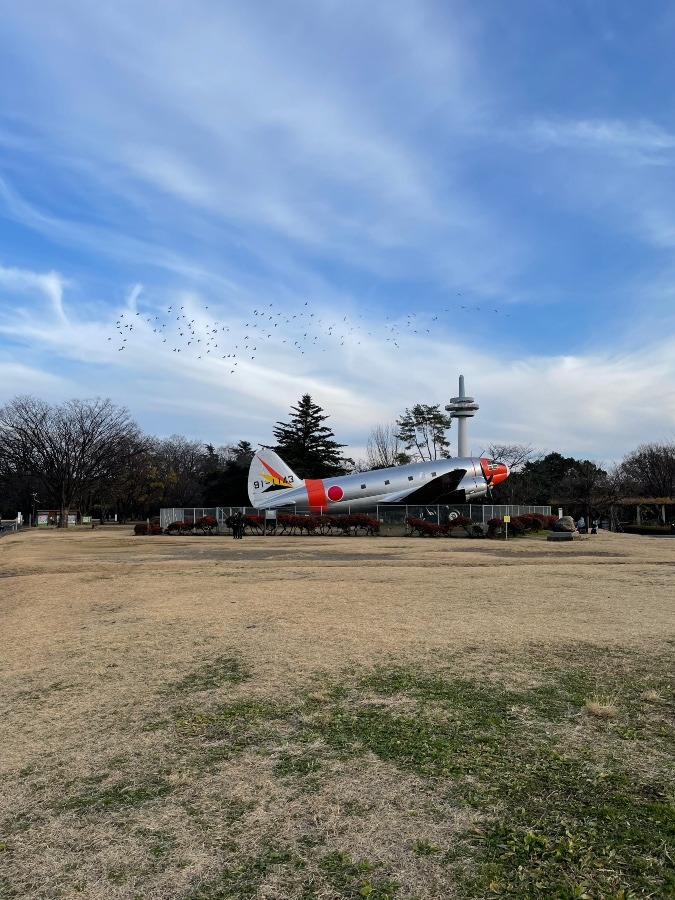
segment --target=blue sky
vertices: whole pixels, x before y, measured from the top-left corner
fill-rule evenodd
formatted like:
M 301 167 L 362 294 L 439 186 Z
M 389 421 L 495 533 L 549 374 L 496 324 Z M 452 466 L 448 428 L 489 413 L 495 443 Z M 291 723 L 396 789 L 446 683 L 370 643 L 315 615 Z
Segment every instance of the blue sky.
M 519 442 L 605 462 L 617 459 L 643 441 L 671 439 L 675 429 L 675 6 L 610 0 L 453 2 L 229 2 L 225 0 L 95 4 L 77 0 L 25 0 L 4 6 L 0 55 L 0 403 L 25 392 L 53 401 L 100 395 L 126 406 L 149 434 L 180 433 L 214 443 L 271 441 L 273 426 L 306 391 L 326 410 L 336 435 L 358 458 L 373 425 L 392 421 L 414 402 L 445 404 L 456 392 L 460 372 L 481 407 L 469 430 L 475 454 L 492 442 Z

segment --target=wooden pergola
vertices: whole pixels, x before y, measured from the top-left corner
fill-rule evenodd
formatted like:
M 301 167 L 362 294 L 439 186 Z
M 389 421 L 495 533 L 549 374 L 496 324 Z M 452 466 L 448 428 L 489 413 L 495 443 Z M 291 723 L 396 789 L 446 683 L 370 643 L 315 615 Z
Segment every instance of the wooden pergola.
M 655 517 L 660 523 L 664 525 L 668 524 L 669 519 L 675 519 L 675 498 L 669 497 L 635 497 L 616 500 L 613 505 L 622 508 L 635 508 L 635 520 L 638 525 L 643 524 L 642 517 L 643 511 L 643 507 L 653 508 L 655 512 Z M 671 507 L 670 511 L 667 507 Z

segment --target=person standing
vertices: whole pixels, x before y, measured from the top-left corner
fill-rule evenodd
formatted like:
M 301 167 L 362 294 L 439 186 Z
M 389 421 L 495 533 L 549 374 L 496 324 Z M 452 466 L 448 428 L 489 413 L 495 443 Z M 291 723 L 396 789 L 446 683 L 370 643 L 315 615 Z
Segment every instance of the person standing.
M 239 539 L 243 538 L 244 528 L 244 519 L 240 510 L 234 515 L 234 520 L 233 535 L 235 539 Z

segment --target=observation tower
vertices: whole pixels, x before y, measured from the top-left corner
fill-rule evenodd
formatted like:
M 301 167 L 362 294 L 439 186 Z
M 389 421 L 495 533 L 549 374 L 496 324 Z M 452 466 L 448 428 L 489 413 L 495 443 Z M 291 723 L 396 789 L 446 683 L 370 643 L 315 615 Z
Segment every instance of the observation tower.
M 458 427 L 457 456 L 460 458 L 465 458 L 469 456 L 468 445 L 467 419 L 474 416 L 479 407 L 475 402 L 473 397 L 465 396 L 464 375 L 459 375 L 459 396 L 450 399 L 449 404 L 445 406 L 445 410 L 449 412 L 451 419 L 458 419 Z

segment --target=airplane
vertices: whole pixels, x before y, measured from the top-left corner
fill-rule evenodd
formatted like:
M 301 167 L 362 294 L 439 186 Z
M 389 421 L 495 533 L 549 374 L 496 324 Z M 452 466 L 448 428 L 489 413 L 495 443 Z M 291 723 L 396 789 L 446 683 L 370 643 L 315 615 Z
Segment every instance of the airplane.
M 248 479 L 248 491 L 251 505 L 259 510 L 290 506 L 318 513 L 345 512 L 372 507 L 378 504 L 404 502 L 408 504 L 457 503 L 471 502 L 487 495 L 492 487 L 504 481 L 509 475 L 508 465 L 486 458 L 456 458 L 440 459 L 322 479 L 300 479 L 273 449 L 265 447 L 257 451 L 250 464 Z

